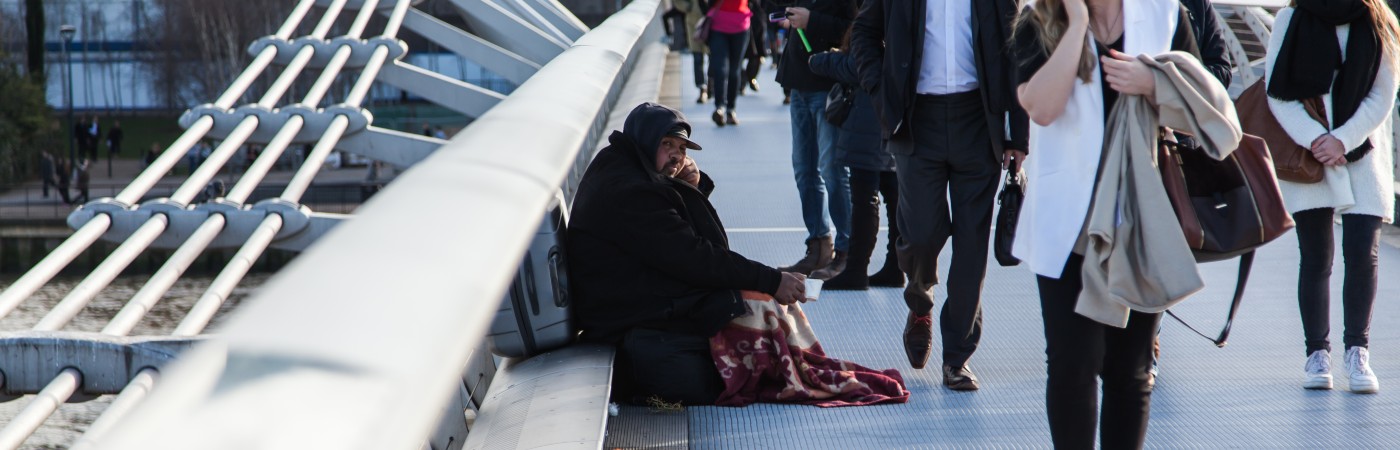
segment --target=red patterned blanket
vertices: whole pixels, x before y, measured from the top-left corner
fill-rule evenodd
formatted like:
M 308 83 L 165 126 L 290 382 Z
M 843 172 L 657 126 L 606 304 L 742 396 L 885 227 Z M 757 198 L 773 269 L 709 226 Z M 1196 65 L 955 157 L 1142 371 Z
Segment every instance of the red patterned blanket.
M 744 406 L 755 402 L 798 403 L 827 407 L 868 405 L 883 403 L 905 403 L 910 395 L 898 371 L 891 369 L 879 371 L 826 356 L 799 304 L 782 306 L 769 295 L 751 291 L 742 291 L 743 297 L 750 313 L 734 320 L 710 340 L 713 358 L 725 383 L 725 390 L 715 404 L 723 406 Z

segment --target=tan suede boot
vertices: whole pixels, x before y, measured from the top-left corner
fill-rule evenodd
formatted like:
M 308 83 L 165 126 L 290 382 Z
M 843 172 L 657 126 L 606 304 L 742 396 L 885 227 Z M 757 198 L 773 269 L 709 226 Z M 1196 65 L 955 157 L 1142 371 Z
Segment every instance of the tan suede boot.
M 779 270 L 785 272 L 794 272 L 806 275 L 819 268 L 825 267 L 830 264 L 833 257 L 833 244 L 832 237 L 826 236 L 820 238 L 808 239 L 806 242 L 807 250 L 805 256 L 792 266 L 780 267 Z
M 824 280 L 828 280 L 840 274 L 845 270 L 847 263 L 848 252 L 842 251 L 835 251 L 832 261 L 826 266 L 811 273 L 810 278 Z

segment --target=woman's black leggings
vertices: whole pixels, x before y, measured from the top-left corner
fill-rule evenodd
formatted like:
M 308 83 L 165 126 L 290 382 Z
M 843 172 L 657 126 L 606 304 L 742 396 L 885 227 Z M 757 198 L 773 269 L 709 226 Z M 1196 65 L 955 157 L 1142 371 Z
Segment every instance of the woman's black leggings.
M 723 107 L 734 110 L 741 79 L 742 63 L 749 36 L 747 31 L 731 34 L 711 30 L 708 44 L 710 52 L 709 81 L 711 88 L 711 97 L 715 99 L 716 108 Z
M 1300 251 L 1298 298 L 1305 339 L 1307 355 L 1319 350 L 1331 350 L 1328 338 L 1330 331 L 1330 279 L 1334 257 L 1334 210 L 1330 208 L 1304 210 L 1293 214 Z M 1342 295 L 1344 315 L 1344 343 L 1346 347 L 1369 347 L 1369 329 L 1377 288 L 1378 253 L 1381 218 L 1376 216 L 1352 214 L 1343 214 L 1342 219 L 1342 249 L 1345 267 Z
M 1148 423 L 1152 386 L 1148 372 L 1152 357 L 1152 344 L 1162 314 L 1132 312 L 1126 328 L 1118 328 L 1100 323 L 1073 312 L 1082 288 L 1081 275 L 1084 256 L 1071 255 L 1059 279 L 1037 276 L 1047 347 L 1047 411 L 1053 444 L 1058 449 L 1094 449 L 1096 427 L 1103 449 L 1139 449 L 1143 447 Z M 1099 404 L 1099 379 L 1102 380 L 1102 409 Z

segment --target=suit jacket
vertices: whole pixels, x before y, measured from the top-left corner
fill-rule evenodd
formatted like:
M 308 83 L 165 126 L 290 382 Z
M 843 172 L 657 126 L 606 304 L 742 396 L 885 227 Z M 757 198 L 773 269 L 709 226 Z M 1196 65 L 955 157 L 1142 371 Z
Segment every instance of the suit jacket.
M 901 139 L 910 137 L 908 130 L 919 72 L 923 62 L 923 41 L 927 2 L 923 0 L 865 0 L 852 31 L 851 50 L 858 63 L 862 89 L 872 94 L 880 119 L 883 136 L 888 139 Z M 1011 36 L 1012 23 L 1017 13 L 1016 0 L 953 0 L 972 2 L 974 49 L 978 80 L 996 159 L 1006 148 L 1027 150 L 1028 117 L 1016 99 L 1014 80 L 1015 63 L 1008 43 Z

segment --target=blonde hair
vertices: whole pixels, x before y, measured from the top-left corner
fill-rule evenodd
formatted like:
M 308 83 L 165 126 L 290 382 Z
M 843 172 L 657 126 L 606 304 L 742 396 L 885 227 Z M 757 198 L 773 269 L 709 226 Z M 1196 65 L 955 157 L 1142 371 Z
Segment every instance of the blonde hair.
M 1382 0 L 1363 0 L 1370 10 L 1371 19 L 1381 44 L 1383 56 L 1388 57 L 1391 69 L 1395 71 L 1400 63 L 1397 59 L 1397 52 L 1400 52 L 1400 24 L 1386 3 Z
M 1013 35 L 1013 41 L 1018 33 L 1031 32 L 1031 26 L 1038 34 L 1046 55 L 1052 55 L 1067 30 L 1069 19 L 1062 0 L 1037 0 L 1029 10 L 1022 9 L 1015 20 Z M 1092 76 L 1097 64 L 1094 51 L 1086 39 L 1077 70 L 1077 76 L 1086 84 L 1092 82 Z

